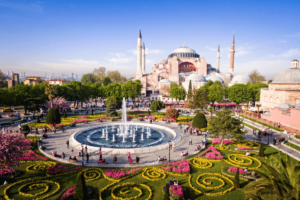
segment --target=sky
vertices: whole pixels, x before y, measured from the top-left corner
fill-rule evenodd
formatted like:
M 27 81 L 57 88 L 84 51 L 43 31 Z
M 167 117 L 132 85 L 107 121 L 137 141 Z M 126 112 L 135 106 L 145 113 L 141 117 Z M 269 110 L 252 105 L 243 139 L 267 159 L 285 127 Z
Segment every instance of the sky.
M 128 78 L 135 76 L 137 61 L 136 52 L 138 32 L 141 28 L 143 42 L 146 47 L 146 72 L 151 72 L 152 65 L 166 58 L 177 48 L 184 45 L 193 49 L 202 57 L 206 57 L 206 61 L 214 67 L 216 66 L 217 47 L 219 43 L 221 48 L 220 71 L 225 74 L 229 71 L 229 53 L 233 32 L 235 36 L 235 44 L 236 48 L 234 70 L 235 75 L 242 73 L 247 74 L 256 69 L 269 80 L 282 71 L 289 68 L 291 60 L 296 59 L 300 60 L 300 16 L 299 11 L 300 1 L 286 0 L 250 0 L 206 0 L 142 0 L 108 0 L 71 0 L 27 1 L 0 0 L 0 69 L 5 73 L 13 71 L 18 73 L 26 72 L 26 76 L 33 75 L 41 76 L 47 73 L 56 75 L 73 73 L 80 75 L 90 73 L 94 68 L 105 67 L 109 71 L 117 70 Z

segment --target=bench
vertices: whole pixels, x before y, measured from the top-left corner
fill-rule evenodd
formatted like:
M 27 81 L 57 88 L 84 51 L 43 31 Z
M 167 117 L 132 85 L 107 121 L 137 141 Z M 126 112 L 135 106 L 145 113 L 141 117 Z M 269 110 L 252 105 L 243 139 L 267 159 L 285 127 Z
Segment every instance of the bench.
M 167 161 L 167 159 L 162 159 L 158 161 L 157 160 L 155 161 L 160 162 Z
M 98 162 L 98 167 L 100 163 L 101 165 L 104 164 L 102 165 L 107 165 L 109 163 L 107 162 Z
M 69 159 L 70 162 L 77 162 L 77 160 Z
M 130 165 L 136 165 L 134 164 L 138 165 L 140 163 L 138 162 L 131 162 Z

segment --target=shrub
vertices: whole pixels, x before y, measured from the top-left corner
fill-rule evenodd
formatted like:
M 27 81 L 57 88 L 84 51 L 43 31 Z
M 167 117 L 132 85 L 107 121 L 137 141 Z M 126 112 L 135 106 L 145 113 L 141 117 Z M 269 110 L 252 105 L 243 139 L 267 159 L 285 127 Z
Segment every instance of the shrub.
M 257 120 L 247 117 L 243 115 L 239 115 L 242 117 L 249 120 L 253 121 L 262 125 L 270 128 L 278 131 L 283 132 L 284 130 L 270 125 Z
M 204 114 L 202 113 L 197 113 L 197 114 L 194 118 L 192 125 L 193 126 L 200 129 L 202 128 L 206 128 L 207 126 L 207 120 Z
M 153 101 L 150 106 L 150 108 L 153 112 L 157 112 L 158 115 L 158 111 L 162 109 L 163 108 L 165 108 L 165 104 L 161 101 Z
M 40 116 L 37 116 L 37 123 L 41 123 L 40 120 Z
M 57 124 L 61 123 L 61 116 L 58 109 L 54 108 L 51 108 L 47 114 L 46 119 L 46 123 L 49 124 Z
M 67 118 L 67 114 L 65 110 L 64 113 L 64 118 Z
M 258 157 L 264 157 L 265 156 L 264 153 L 264 148 L 265 150 L 263 143 L 260 143 L 259 154 L 258 152 Z
M 164 196 L 164 200 L 169 200 L 170 199 L 169 196 L 169 185 L 168 182 L 165 186 L 165 190 L 164 193 L 165 191 Z
M 84 176 L 82 172 L 80 173 L 79 173 L 77 177 L 77 181 L 74 194 L 74 197 L 78 199 L 79 200 L 84 200 L 88 199 L 87 194 L 87 189 Z
M 114 104 L 109 104 L 107 107 L 105 116 L 106 115 L 108 117 L 114 117 L 118 116 L 118 114 L 116 110 L 116 108 Z
M 179 114 L 178 110 L 173 108 L 170 108 L 166 110 L 166 117 L 169 118 L 178 118 Z
M 237 168 L 237 170 L 235 174 L 234 186 L 236 189 L 240 189 L 239 176 L 239 168 Z
M 30 129 L 28 125 L 26 124 L 27 125 L 22 125 L 21 127 L 21 131 L 23 132 L 25 133 L 23 133 L 25 137 L 30 133 Z
M 122 104 L 121 100 L 117 97 L 115 96 L 111 96 L 110 98 L 109 96 L 105 102 L 105 104 L 108 108 L 109 104 L 115 104 L 113 105 L 117 108 L 115 109 L 120 109 L 122 105 Z

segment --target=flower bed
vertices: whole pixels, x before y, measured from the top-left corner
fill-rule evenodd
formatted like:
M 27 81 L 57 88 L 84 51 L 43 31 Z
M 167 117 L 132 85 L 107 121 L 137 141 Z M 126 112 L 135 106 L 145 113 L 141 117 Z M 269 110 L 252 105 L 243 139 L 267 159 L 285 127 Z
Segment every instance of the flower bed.
M 242 150 L 248 150 L 246 149 L 252 150 L 252 148 L 250 147 L 242 147 L 238 146 L 237 149 Z
M 136 168 L 130 169 L 122 168 L 119 170 L 113 169 L 109 170 L 105 170 L 105 175 L 106 175 L 115 179 L 117 179 L 133 173 L 135 173 L 135 172 L 140 170 L 140 168 Z
M 165 179 L 166 175 L 162 169 L 156 168 L 146 168 L 142 174 L 142 177 L 148 180 L 153 181 L 159 181 L 163 179 Z
M 49 167 L 47 173 L 47 175 L 53 175 L 69 172 L 81 170 L 83 168 L 80 166 L 68 165 L 60 163 L 57 162 L 56 165 L 52 166 Z
M 220 152 L 215 149 L 215 147 L 211 146 L 208 148 L 200 154 L 198 156 L 202 158 L 210 159 L 215 160 L 219 160 L 224 158 Z M 209 152 L 210 151 L 212 152 Z
M 222 143 L 222 139 L 217 138 L 213 138 L 212 142 L 213 144 Z M 223 143 L 228 144 L 232 144 L 235 142 L 228 140 L 223 140 Z
M 148 119 L 150 119 L 155 120 L 155 116 L 146 116 L 143 118 Z
M 189 162 L 192 166 L 202 169 L 207 169 L 212 167 L 213 165 L 213 163 L 208 160 L 200 158 L 193 158 L 189 160 Z
M 0 169 L 0 176 L 4 176 L 6 174 L 11 173 L 11 170 L 9 169 Z
M 160 168 L 161 168 L 168 171 L 172 172 L 181 173 L 188 173 L 190 172 L 190 168 L 188 160 L 182 159 L 183 160 L 179 160 L 175 162 L 173 162 L 162 164 Z
M 68 188 L 66 192 L 61 196 L 61 200 L 65 200 L 70 198 L 74 195 L 75 189 L 76 186 L 75 186 Z M 92 189 L 91 188 L 87 186 L 87 188 L 88 194 L 92 193 Z
M 249 170 L 253 170 L 257 169 L 261 166 L 261 162 L 256 158 L 248 156 L 241 154 L 230 154 L 232 155 L 228 155 L 228 160 L 225 160 L 227 163 L 236 167 L 242 168 L 243 169 L 248 168 Z M 254 167 L 252 166 L 254 161 L 257 163 L 257 166 Z
M 113 199 L 120 200 L 132 200 L 139 199 L 143 194 L 142 190 L 139 188 L 137 187 L 142 187 L 146 188 L 149 192 L 149 196 L 145 199 L 148 200 L 150 200 L 152 196 L 152 191 L 150 187 L 144 184 L 140 183 L 128 182 L 129 183 L 125 183 L 115 186 L 111 191 L 111 196 Z M 138 194 L 134 196 L 129 197 L 125 197 L 125 198 L 117 196 L 115 193 L 117 191 L 119 191 L 120 195 L 124 196 L 129 193 L 132 193 L 132 190 L 134 190 L 138 192 Z M 122 187 L 124 188 L 121 188 Z M 122 189 L 119 189 L 120 188 Z
M 35 163 L 31 165 L 26 168 L 26 171 L 29 172 L 33 173 L 45 171 L 49 168 L 48 167 L 54 166 L 57 163 L 50 161 L 36 161 L 32 163 Z
M 88 122 L 90 120 L 86 119 L 76 119 L 72 122 L 75 123 L 79 123 Z
M 178 199 L 184 199 L 183 190 L 181 186 L 177 185 L 171 185 L 170 188 L 170 192 L 172 197 L 177 200 Z
M 231 166 L 230 168 L 229 166 L 229 171 L 234 172 L 238 171 L 237 170 L 237 167 L 235 167 Z M 244 170 L 240 168 L 239 171 L 240 174 L 247 174 Z
M 42 160 L 46 160 L 49 158 L 45 157 L 44 157 L 40 155 L 35 153 L 34 151 L 30 150 L 28 152 L 24 153 L 23 157 L 19 157 L 19 160 L 22 161 L 33 161 Z

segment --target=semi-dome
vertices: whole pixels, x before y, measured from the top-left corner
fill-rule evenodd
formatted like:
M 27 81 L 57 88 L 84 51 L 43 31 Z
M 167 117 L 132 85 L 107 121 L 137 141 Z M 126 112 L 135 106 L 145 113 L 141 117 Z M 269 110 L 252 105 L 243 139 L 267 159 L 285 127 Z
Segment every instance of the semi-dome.
M 175 57 L 173 56 L 180 57 L 193 57 L 198 58 L 201 56 L 198 54 L 192 49 L 183 45 L 183 46 L 174 50 L 172 54 L 169 55 L 169 57 Z
M 251 82 L 251 80 L 249 76 L 248 75 L 240 74 L 236 76 L 232 79 L 231 84 L 248 84 L 246 83 Z
M 206 79 L 207 81 L 211 80 L 213 82 L 218 81 L 222 83 L 223 85 L 224 83 L 224 81 L 221 77 L 214 75 L 210 76 L 209 75 Z
M 160 83 L 171 83 L 173 82 L 167 79 L 163 79 L 158 82 Z
M 287 103 L 283 103 L 284 104 L 280 104 L 278 107 L 281 109 L 289 109 L 294 107 L 292 105 Z
M 272 82 L 273 83 L 277 83 L 300 84 L 300 69 L 298 68 L 291 68 L 283 71 L 276 75 Z
M 194 73 L 190 75 L 186 78 L 186 82 L 190 82 L 188 81 L 195 82 L 207 82 L 204 76 L 200 74 Z

